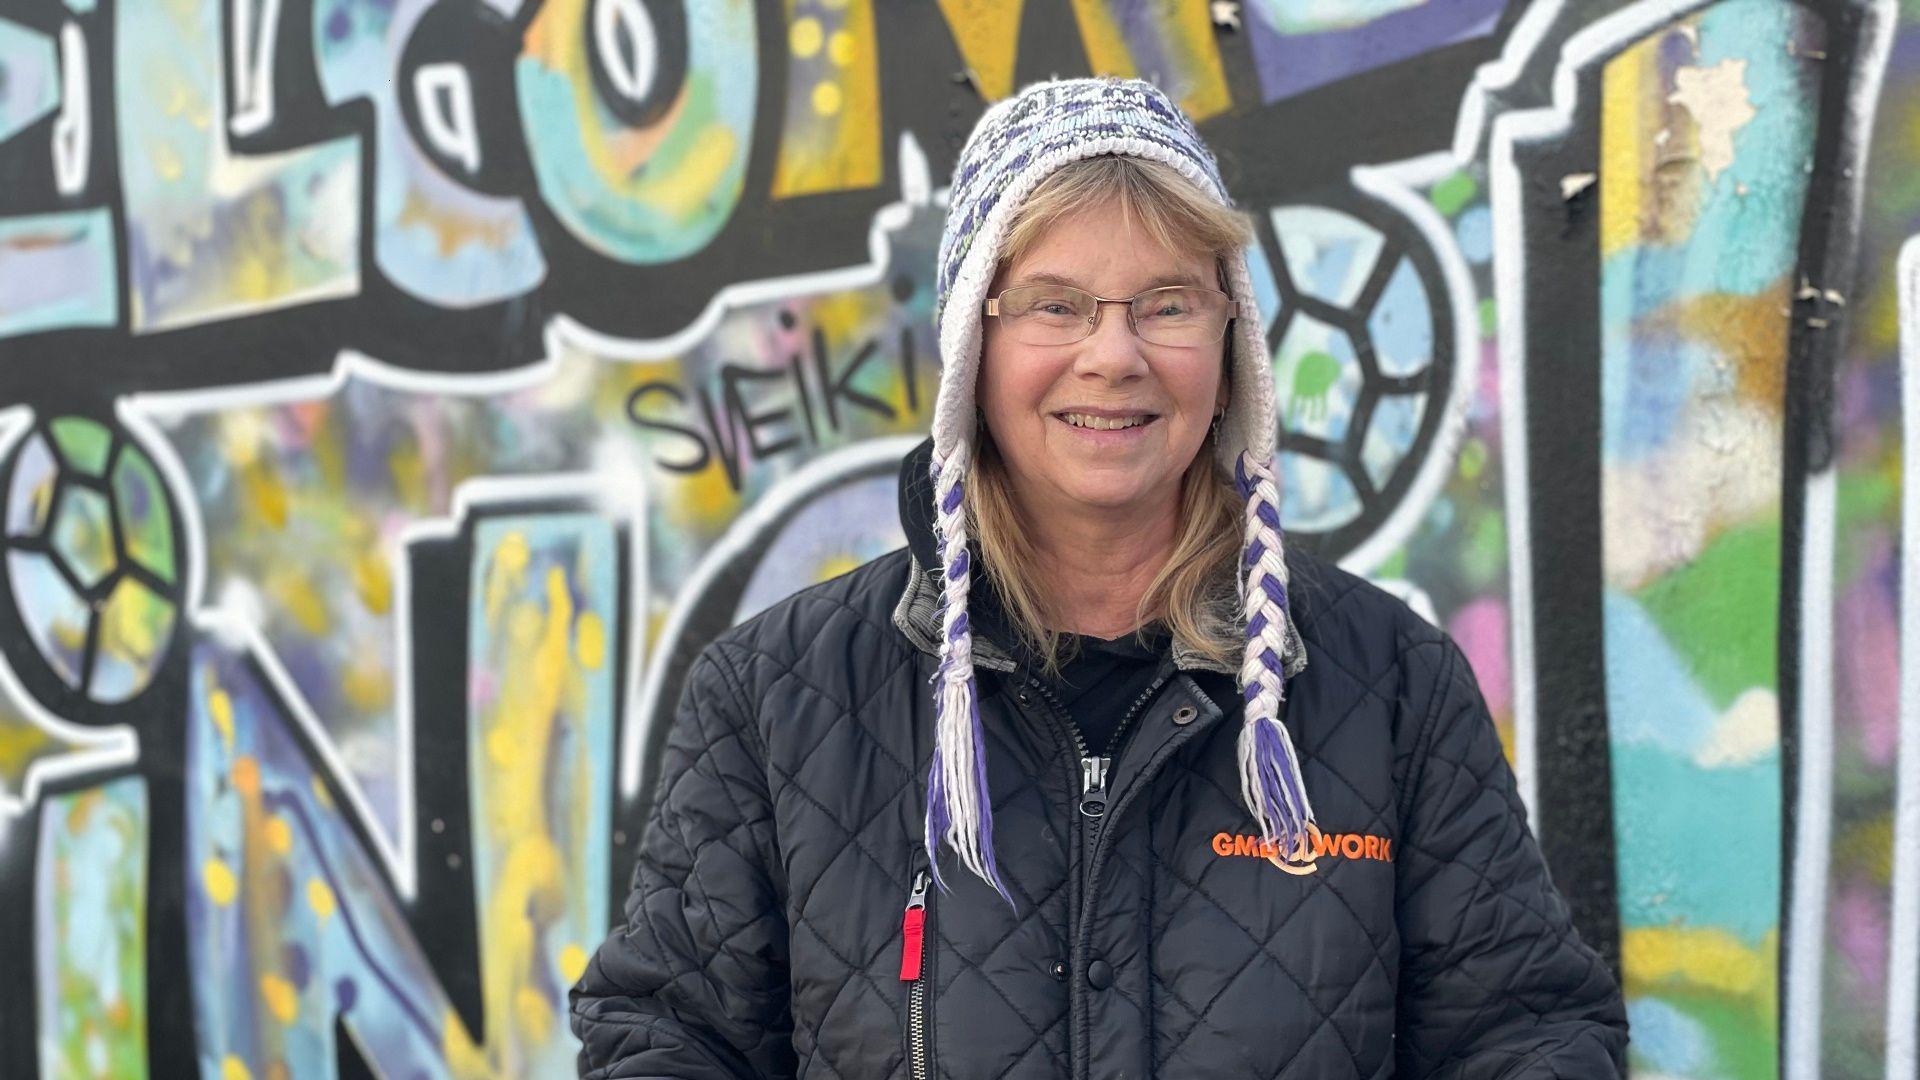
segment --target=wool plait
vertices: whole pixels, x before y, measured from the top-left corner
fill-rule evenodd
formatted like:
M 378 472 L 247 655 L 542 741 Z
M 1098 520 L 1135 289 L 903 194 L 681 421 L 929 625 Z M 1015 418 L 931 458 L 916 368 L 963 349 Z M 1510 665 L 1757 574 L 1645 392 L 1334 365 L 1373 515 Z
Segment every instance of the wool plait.
M 972 570 L 962 498 L 976 431 L 975 392 L 980 363 L 982 308 L 1010 224 L 1023 201 L 1046 176 L 1072 161 L 1103 155 L 1125 155 L 1164 163 L 1221 205 L 1232 205 L 1213 155 L 1185 114 L 1158 88 L 1141 80 L 1075 79 L 1038 84 L 988 108 L 963 147 L 953 177 L 937 263 L 935 313 L 942 367 L 932 426 L 934 493 L 942 579 L 940 663 L 934 675 L 935 743 L 928 780 L 925 839 L 936 883 L 947 889 L 938 867 L 941 845 L 951 847 L 962 865 L 1007 897 L 994 861 L 991 812 L 967 607 Z M 1239 746 L 1244 801 L 1265 838 L 1299 837 L 1313 818 L 1298 758 L 1278 711 L 1285 679 L 1304 667 L 1288 610 L 1277 484 L 1272 469 L 1276 421 L 1271 356 L 1245 254 L 1226 259 L 1226 288 L 1241 307 L 1228 344 L 1232 393 L 1216 442 L 1217 462 L 1239 479 L 1247 510 L 1246 559 L 1237 578 L 1248 635 L 1239 681 L 1247 699 Z
M 1278 715 L 1283 697 L 1288 644 L 1288 577 L 1282 544 L 1277 483 L 1269 463 L 1247 452 L 1236 465 L 1236 484 L 1246 504 L 1240 586 L 1246 642 L 1240 677 L 1243 695 L 1244 722 L 1238 745 L 1243 797 L 1264 840 L 1281 844 L 1281 850 L 1294 851 L 1314 819 L 1292 739 Z
M 993 886 L 1002 897 L 1012 902 L 999 877 L 993 851 L 991 811 L 971 646 L 972 642 L 967 601 L 972 575 L 964 508 L 964 486 L 971 450 L 964 442 L 931 465 L 936 504 L 936 527 L 943 577 L 941 597 L 942 657 L 935 674 L 936 748 L 930 769 L 926 825 L 927 851 L 937 853 L 941 840 L 952 846 L 963 865 Z M 935 858 L 929 867 L 940 888 L 947 888 Z

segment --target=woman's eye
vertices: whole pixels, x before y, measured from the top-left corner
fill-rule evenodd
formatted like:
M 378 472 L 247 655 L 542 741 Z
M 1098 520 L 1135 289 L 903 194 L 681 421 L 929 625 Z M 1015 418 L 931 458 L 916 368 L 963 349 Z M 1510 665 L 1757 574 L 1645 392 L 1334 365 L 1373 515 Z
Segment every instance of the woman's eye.
M 1044 304 L 1037 308 L 1040 313 L 1050 315 L 1070 315 L 1074 314 L 1071 307 L 1063 303 L 1055 302 Z

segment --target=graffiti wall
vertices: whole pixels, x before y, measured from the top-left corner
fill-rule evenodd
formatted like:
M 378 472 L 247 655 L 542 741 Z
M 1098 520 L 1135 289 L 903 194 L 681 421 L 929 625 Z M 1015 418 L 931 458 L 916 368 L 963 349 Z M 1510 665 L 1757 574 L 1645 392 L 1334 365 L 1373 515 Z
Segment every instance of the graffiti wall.
M 1292 537 L 1391 589 L 1462 642 L 1499 723 L 1557 881 L 1627 988 L 1636 1076 L 1916 1076 L 1920 1039 L 1920 557 L 1920 247 L 1920 7 L 1891 0 L 947 0 L 920 6 L 863 0 L 8 0 L 0 14 L 0 957 L 0 1076 L 558 1076 L 572 1068 L 565 994 L 619 909 L 681 673 L 704 641 L 784 595 L 900 545 L 893 476 L 928 424 L 937 376 L 931 275 L 952 160 L 986 104 L 1048 74 L 1138 74 L 1164 85 L 1201 124 L 1258 236 L 1251 250 L 1281 396 L 1285 518 Z

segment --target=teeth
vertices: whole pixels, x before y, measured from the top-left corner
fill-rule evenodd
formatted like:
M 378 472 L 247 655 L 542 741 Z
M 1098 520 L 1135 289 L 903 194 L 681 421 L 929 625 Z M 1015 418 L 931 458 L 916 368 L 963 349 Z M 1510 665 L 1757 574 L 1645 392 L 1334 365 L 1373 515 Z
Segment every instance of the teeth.
M 1100 430 L 1114 430 L 1140 426 L 1149 420 L 1148 416 L 1135 416 L 1123 418 L 1107 418 L 1087 414 L 1065 413 L 1061 417 L 1072 426 Z

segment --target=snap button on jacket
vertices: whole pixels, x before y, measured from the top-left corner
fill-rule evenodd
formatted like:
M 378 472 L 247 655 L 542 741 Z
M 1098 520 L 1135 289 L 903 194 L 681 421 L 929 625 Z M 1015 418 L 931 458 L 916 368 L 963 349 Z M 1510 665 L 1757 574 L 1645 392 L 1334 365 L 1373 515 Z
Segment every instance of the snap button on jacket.
M 1318 834 L 1289 852 L 1263 847 L 1240 797 L 1235 754 L 1240 711 L 1180 673 L 1153 698 L 1105 774 L 1106 812 L 1080 813 L 1087 776 L 1067 723 L 1018 686 L 1019 672 L 978 669 L 996 854 L 1014 906 L 945 855 L 939 869 L 951 892 L 928 887 L 921 817 L 933 738 L 928 680 L 936 664 L 915 624 L 922 571 L 904 550 L 790 598 L 721 636 L 698 657 L 672 729 L 624 920 L 596 954 L 572 996 L 582 1073 L 594 1078 L 1169 1077 L 1605 1077 L 1619 1075 L 1627 1038 L 1614 978 L 1574 932 L 1531 835 L 1494 727 L 1459 648 L 1389 595 L 1308 555 L 1290 554 L 1294 621 L 1312 662 L 1288 682 L 1286 714 L 1318 820 Z

